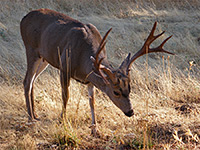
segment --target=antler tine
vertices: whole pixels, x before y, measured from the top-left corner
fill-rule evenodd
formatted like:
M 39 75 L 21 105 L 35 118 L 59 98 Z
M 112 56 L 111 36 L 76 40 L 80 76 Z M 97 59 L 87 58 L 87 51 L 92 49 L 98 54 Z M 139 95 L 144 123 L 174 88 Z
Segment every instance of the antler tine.
M 100 45 L 96 54 L 96 63 L 98 63 L 98 61 L 99 55 L 105 46 L 107 42 L 105 41 L 104 43 Z
M 164 45 L 172 36 L 169 37 L 162 42 L 161 45 L 156 48 L 149 48 L 152 42 L 156 40 L 159 37 L 165 33 L 165 31 L 164 31 L 161 33 L 155 36 L 154 35 L 155 30 L 157 25 L 157 22 L 155 22 L 151 31 L 142 48 L 133 56 L 129 62 L 128 67 L 127 65 L 127 70 L 128 70 L 133 62 L 139 57 L 147 53 L 158 52 L 162 52 L 174 55 L 173 53 L 167 51 L 162 48 Z
M 163 45 L 174 35 L 172 35 L 170 36 L 163 41 L 160 46 L 161 47 L 165 46 Z
M 106 83 L 107 84 L 109 84 L 108 80 L 107 80 L 100 70 L 101 62 L 103 61 L 104 57 L 100 59 L 98 64 L 98 68 L 97 66 L 98 70 L 97 68 L 98 71 L 99 73 Z
M 100 59 L 96 67 L 98 71 L 100 68 L 101 62 L 103 61 L 104 57 Z
M 108 81 L 102 73 L 101 74 L 100 67 L 102 60 L 103 62 L 104 57 L 99 60 L 99 56 L 101 52 L 104 48 L 107 42 L 105 41 L 108 36 L 108 35 L 112 29 L 111 27 L 106 33 L 101 41 L 99 45 L 99 47 L 97 51 L 96 56 L 94 63 L 94 66 L 96 70 L 104 80 L 106 83 L 106 84 L 110 83 Z
M 164 44 L 172 37 L 172 35 L 170 36 L 163 41 L 158 47 L 149 49 L 149 52 L 147 53 L 158 52 L 162 52 L 167 53 L 172 55 L 176 55 L 175 54 L 170 52 L 163 49 Z
M 154 41 L 159 37 L 165 33 L 165 31 L 164 31 L 161 33 L 155 36 L 154 34 L 157 24 L 157 22 L 155 22 L 151 31 L 144 44 L 141 50 L 145 50 L 146 48 L 144 47 L 148 47 L 149 49 L 150 44 Z
M 111 30 L 113 29 L 111 27 L 106 33 L 103 38 L 100 44 L 100 48 L 102 44 L 103 44 Z
M 98 57 L 100 53 L 103 49 L 105 47 L 106 41 L 105 41 L 108 35 L 112 29 L 111 27 L 106 33 L 101 41 L 98 49 L 96 55 L 96 59 L 98 63 Z
M 150 45 L 152 42 L 165 33 L 165 31 L 164 31 L 161 33 L 155 36 L 154 35 L 155 30 L 157 25 L 157 22 L 155 22 L 151 31 L 144 44 L 144 47 L 146 45 Z
M 151 31 L 149 35 L 149 36 L 153 36 L 157 25 L 157 22 L 155 22 Z

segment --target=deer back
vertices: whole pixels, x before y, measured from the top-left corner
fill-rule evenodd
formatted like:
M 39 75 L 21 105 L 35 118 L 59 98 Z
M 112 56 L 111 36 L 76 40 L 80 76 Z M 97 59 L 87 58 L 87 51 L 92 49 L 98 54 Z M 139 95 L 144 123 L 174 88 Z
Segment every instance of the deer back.
M 97 50 L 102 38 L 99 32 L 94 25 L 90 24 L 84 24 L 61 13 L 52 10 L 46 9 L 40 9 L 31 12 L 24 17 L 21 22 L 21 32 L 22 38 L 26 46 L 31 46 L 33 50 L 37 51 L 39 56 L 41 57 L 54 67 L 59 68 L 60 64 L 58 58 L 58 47 L 60 50 L 60 55 L 64 66 L 65 64 L 66 50 L 70 50 L 71 66 L 71 74 L 74 79 L 81 81 L 85 81 L 86 75 L 92 71 L 92 61 L 90 60 L 90 56 L 95 56 Z M 101 57 L 106 57 L 105 50 L 101 51 Z M 103 63 L 108 64 L 106 58 Z

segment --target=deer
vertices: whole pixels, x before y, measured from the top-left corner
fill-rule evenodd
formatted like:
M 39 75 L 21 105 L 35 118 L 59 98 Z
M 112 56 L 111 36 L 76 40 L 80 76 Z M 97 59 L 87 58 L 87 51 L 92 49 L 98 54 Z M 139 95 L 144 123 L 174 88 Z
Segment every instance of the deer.
M 107 38 L 112 29 L 111 27 L 102 38 L 97 28 L 92 23 L 85 24 L 66 15 L 49 9 L 41 8 L 43 9 L 34 10 L 30 12 L 25 16 L 23 18 L 20 23 L 20 29 L 22 38 L 26 51 L 27 69 L 23 84 L 24 86 L 24 92 L 29 121 L 40 120 L 35 114 L 34 99 L 34 82 L 37 78 L 45 69 L 49 64 L 60 70 L 60 80 L 62 92 L 62 97 L 63 105 L 61 115 L 62 116 L 66 114 L 66 107 L 69 97 L 69 92 L 68 88 L 70 85 L 70 79 L 73 79 L 83 84 L 87 85 L 88 89 L 89 103 L 91 111 L 92 121 L 92 127 L 91 131 L 94 135 L 97 131 L 95 116 L 95 97 L 94 99 L 95 88 L 99 89 L 106 94 L 113 103 L 117 107 L 127 116 L 130 117 L 134 115 L 134 113 L 129 96 L 131 90 L 130 81 L 131 83 L 130 72 L 132 63 L 139 57 L 148 53 L 161 52 L 173 55 L 175 54 L 163 49 L 164 44 L 173 36 L 170 36 L 163 41 L 157 48 L 150 48 L 151 43 L 165 33 L 165 31 L 155 36 L 154 33 L 156 29 L 157 22 L 154 23 L 153 27 L 142 48 L 131 57 L 131 53 L 130 52 L 117 69 L 113 68 L 107 59 L 106 48 Z

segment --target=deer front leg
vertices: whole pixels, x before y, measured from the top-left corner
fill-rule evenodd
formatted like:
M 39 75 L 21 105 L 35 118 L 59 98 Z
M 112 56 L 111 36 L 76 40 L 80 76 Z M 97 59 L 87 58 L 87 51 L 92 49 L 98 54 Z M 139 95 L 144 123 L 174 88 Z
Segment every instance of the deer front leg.
M 69 92 L 68 88 L 69 86 L 70 80 L 71 79 L 67 78 L 67 74 L 66 73 L 61 71 L 60 75 L 61 73 L 61 80 L 62 94 L 63 105 L 61 114 L 61 118 L 65 118 L 66 116 L 66 107 L 69 97 Z
M 90 126 L 91 130 L 91 134 L 95 136 L 99 135 L 98 134 L 98 131 L 97 130 L 95 118 L 94 107 L 95 102 L 94 95 L 94 86 L 91 84 L 88 85 L 88 89 L 89 101 L 91 110 L 92 120 L 92 125 Z

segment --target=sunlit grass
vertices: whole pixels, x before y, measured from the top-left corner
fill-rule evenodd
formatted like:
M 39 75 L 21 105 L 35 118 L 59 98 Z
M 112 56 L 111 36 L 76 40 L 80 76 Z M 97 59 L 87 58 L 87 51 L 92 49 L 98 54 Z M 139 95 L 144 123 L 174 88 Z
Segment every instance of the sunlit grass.
M 117 1 L 73 1 L 54 0 L 49 2 L 36 0 L 37 1 L 20 1 L 20 3 L 14 3 L 10 1 L 1 1 L 0 10 L 1 8 L 0 35 L 0 127 L 0 148 L 5 149 L 85 149 L 184 149 L 199 149 L 200 125 L 200 55 L 198 39 L 200 34 L 199 17 L 199 8 L 200 4 L 198 0 L 176 2 L 170 0 L 161 2 L 156 0 L 135 2 L 117 0 Z M 67 14 L 86 23 L 91 22 L 103 33 L 112 26 L 113 30 L 108 39 L 107 48 L 108 58 L 115 68 L 129 52 L 134 53 L 141 47 L 143 42 L 152 26 L 154 21 L 158 21 L 158 28 L 156 32 L 166 31 L 163 39 L 169 35 L 173 34 L 172 39 L 165 44 L 165 49 L 173 52 L 177 55 L 168 57 L 168 55 L 156 54 L 140 57 L 131 68 L 131 84 L 132 90 L 130 96 L 133 106 L 135 114 L 132 118 L 127 118 L 109 99 L 105 94 L 98 90 L 95 95 L 96 103 L 95 109 L 98 129 L 100 133 L 100 137 L 95 137 L 91 135 L 91 117 L 86 86 L 72 80 L 70 88 L 70 98 L 67 107 L 67 113 L 65 121 L 60 121 L 60 116 L 62 105 L 59 72 L 51 67 L 40 76 L 36 82 L 35 87 L 35 96 L 36 114 L 40 117 L 41 121 L 34 123 L 28 123 L 28 122 L 22 83 L 26 68 L 26 63 L 25 50 L 19 32 L 19 23 L 22 17 L 31 10 L 42 7 L 47 7 Z M 155 44 L 156 45 L 160 43 L 159 39 Z

